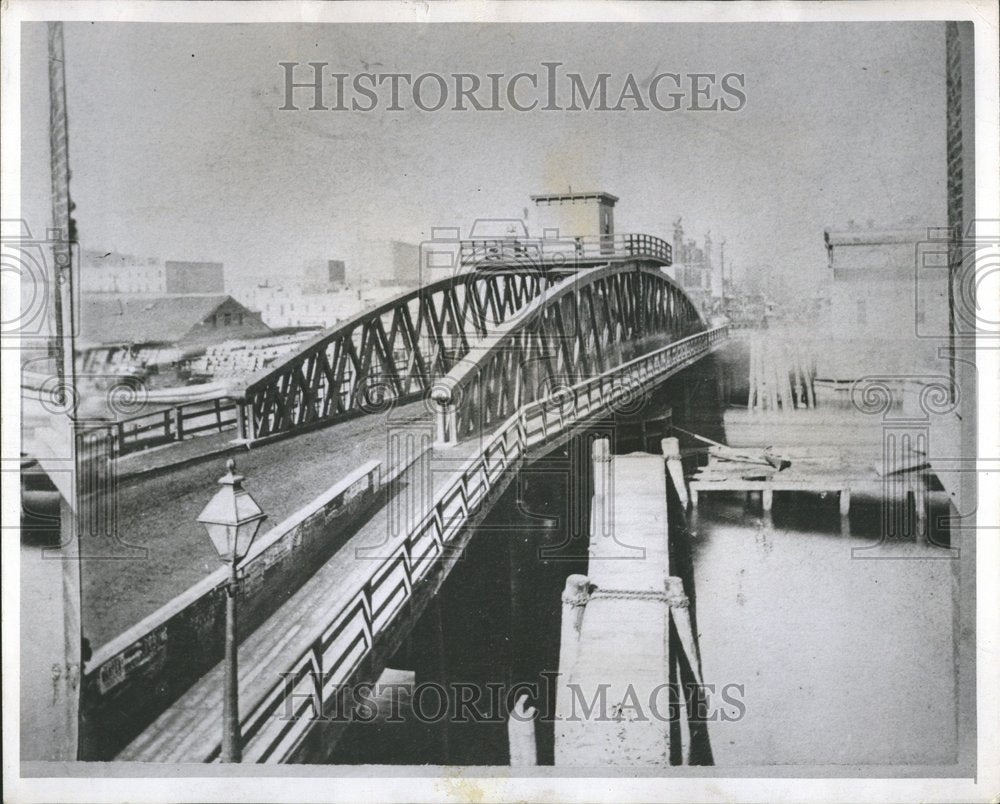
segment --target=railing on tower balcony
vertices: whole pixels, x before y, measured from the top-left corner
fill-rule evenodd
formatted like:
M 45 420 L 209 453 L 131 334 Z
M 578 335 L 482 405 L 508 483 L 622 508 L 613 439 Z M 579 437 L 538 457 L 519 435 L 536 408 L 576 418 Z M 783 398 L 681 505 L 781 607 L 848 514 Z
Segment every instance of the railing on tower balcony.
M 546 268 L 556 267 L 571 268 L 575 263 L 636 258 L 653 260 L 667 266 L 672 265 L 672 246 L 663 239 L 647 234 L 617 234 L 615 235 L 547 238 L 537 239 L 511 237 L 506 238 L 462 240 L 460 246 L 460 256 L 462 265 L 475 265 L 481 269 L 515 267 L 522 268 L 534 265 Z

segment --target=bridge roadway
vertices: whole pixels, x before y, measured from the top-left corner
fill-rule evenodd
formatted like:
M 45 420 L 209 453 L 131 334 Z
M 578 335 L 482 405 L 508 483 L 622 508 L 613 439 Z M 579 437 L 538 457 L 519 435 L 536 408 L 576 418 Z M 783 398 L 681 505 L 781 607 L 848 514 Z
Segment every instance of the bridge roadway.
M 689 299 L 660 269 L 664 255 L 632 256 L 627 261 L 575 272 L 541 293 L 539 284 L 525 289 L 523 275 L 477 275 L 474 292 L 503 279 L 504 293 L 490 297 L 445 295 L 444 319 L 428 295 L 413 327 L 405 326 L 418 299 L 407 297 L 355 324 L 366 328 L 327 335 L 245 391 L 240 432 L 256 443 L 238 468 L 249 477 L 248 487 L 289 538 L 267 558 L 292 548 L 301 531 L 290 523 L 292 511 L 332 524 L 356 481 L 312 511 L 316 496 L 381 457 L 397 428 L 449 447 L 433 451 L 388 489 L 388 501 L 347 544 L 330 543 L 340 551 L 303 586 L 300 578 L 277 592 L 288 600 L 243 642 L 244 760 L 284 762 L 312 756 L 332 741 L 305 718 L 283 718 L 285 704 L 318 687 L 325 698 L 350 681 L 368 680 L 442 582 L 482 516 L 527 458 L 553 446 L 594 416 L 635 406 L 645 390 L 701 359 L 727 337 L 726 327 L 708 329 Z M 96 561 L 85 599 L 99 604 L 106 631 L 89 637 L 97 645 L 159 604 L 216 566 L 196 519 L 221 471 L 210 461 L 123 480 L 119 485 L 119 533 L 141 541 L 133 561 Z M 156 683 L 157 668 L 177 652 L 177 641 L 157 617 L 171 606 L 184 606 L 193 587 L 96 651 L 84 681 L 99 692 L 111 719 L 151 700 L 128 682 Z M 217 749 L 218 678 L 211 672 L 188 690 L 125 750 L 124 759 L 211 761 Z M 385 374 L 394 379 L 383 391 L 405 398 L 419 378 L 421 393 L 431 392 L 437 408 L 434 418 L 418 404 L 408 421 L 399 412 L 372 429 L 368 384 Z M 448 325 L 464 322 L 466 306 L 476 327 L 466 353 L 455 365 L 432 362 L 443 375 L 431 388 L 416 348 L 429 333 L 441 359 Z M 353 411 L 330 405 L 326 389 L 348 383 L 349 402 L 367 415 L 346 429 L 310 430 L 313 425 Z M 214 608 L 187 612 L 179 639 L 205 636 Z M 377 561 L 357 561 L 357 547 L 382 545 L 390 523 L 402 526 Z M 501 299 L 508 316 L 484 340 L 488 298 Z M 139 610 L 116 622 L 126 592 L 139 596 Z M 416 362 L 417 375 L 400 376 L 400 348 Z M 279 432 L 297 438 L 268 443 Z
M 239 684 L 242 720 L 246 721 L 254 704 L 269 694 L 290 668 L 290 659 L 305 652 L 330 621 L 331 613 L 347 605 L 359 586 L 368 580 L 376 565 L 398 548 L 403 533 L 399 523 L 422 511 L 421 498 L 428 500 L 440 491 L 459 468 L 482 447 L 478 439 L 470 439 L 451 448 L 431 448 L 405 468 L 376 512 L 305 584 L 292 592 L 281 608 L 239 645 Z M 205 675 L 116 758 L 123 761 L 204 762 L 218 746 L 222 707 L 222 663 Z M 352 463 L 348 458 L 366 445 L 384 449 L 385 429 L 365 418 L 366 433 L 357 422 L 317 432 L 311 442 L 326 445 L 319 459 L 299 446 L 294 452 L 303 460 L 323 465 L 321 485 L 326 485 L 338 475 L 325 464 L 333 455 L 338 466 Z M 277 501 L 274 490 L 265 481 L 288 472 L 288 463 L 268 470 L 261 463 L 259 476 L 245 459 L 239 468 L 246 466 L 255 483 L 247 483 L 267 510 L 266 496 Z M 416 432 L 430 421 L 421 402 L 397 410 L 392 421 Z M 298 497 L 317 479 L 308 477 L 314 472 L 297 470 L 294 478 L 286 478 L 282 486 L 304 483 Z M 243 762 L 267 761 L 268 756 L 255 755 L 253 743 L 244 753 Z M 284 444 L 299 445 L 310 436 L 302 436 Z M 293 505 L 288 499 L 281 504 L 287 509 Z M 344 438 L 353 439 L 344 450 Z M 275 456 L 273 448 L 266 455 Z
M 232 431 L 131 455 L 119 463 L 119 470 L 134 474 L 121 478 L 116 490 L 118 544 L 94 540 L 82 568 L 84 634 L 95 650 L 219 568 L 218 558 L 197 516 L 215 491 L 217 479 L 225 473 L 225 448 L 232 445 Z M 383 460 L 383 477 L 390 471 L 389 434 L 394 431 L 433 433 L 433 417 L 422 401 L 396 407 L 385 414 L 363 416 L 290 438 L 257 445 L 234 453 L 239 472 L 247 477 L 246 486 L 270 517 L 263 530 L 277 524 L 371 458 Z M 205 453 L 219 452 L 218 457 L 205 457 Z
M 388 501 L 320 570 L 290 596 L 287 602 L 239 646 L 239 661 L 245 762 L 274 762 L 297 755 L 310 727 L 316 699 L 303 703 L 315 686 L 308 673 L 320 673 L 326 692 L 347 681 L 373 681 L 398 644 L 391 639 L 405 633 L 405 618 L 397 616 L 407 603 L 418 610 L 434 594 L 474 530 L 476 512 L 490 509 L 484 495 L 497 495 L 514 476 L 530 445 L 559 443 L 552 436 L 572 433 L 572 422 L 581 422 L 627 392 L 618 379 L 597 377 L 581 386 L 572 413 L 539 402 L 528 406 L 487 436 L 465 439 L 445 449 L 435 448 L 405 471 Z M 189 689 L 118 756 L 118 760 L 203 762 L 214 757 L 219 741 L 222 668 L 219 664 Z M 662 377 L 698 358 L 713 336 L 704 332 L 690 345 L 679 343 L 634 362 L 634 370 L 652 379 L 656 364 Z M 386 543 L 393 511 L 408 526 Z M 411 516 L 399 515 L 400 498 L 410 490 L 420 490 L 401 503 L 413 507 Z M 400 570 L 382 562 L 402 552 L 406 557 Z M 295 683 L 285 684 L 286 673 L 294 673 Z M 382 580 L 374 584 L 372 575 L 383 571 Z M 458 493 L 452 494 L 458 474 Z M 386 583 L 393 571 L 396 579 Z M 360 606 L 359 615 L 349 613 Z

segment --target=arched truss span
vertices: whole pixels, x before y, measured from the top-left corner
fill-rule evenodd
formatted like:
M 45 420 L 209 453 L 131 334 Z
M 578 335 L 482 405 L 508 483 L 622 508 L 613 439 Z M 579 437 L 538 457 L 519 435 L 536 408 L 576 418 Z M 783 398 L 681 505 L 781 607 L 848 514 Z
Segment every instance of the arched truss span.
M 499 425 L 520 408 L 534 401 L 556 397 L 583 380 L 609 372 L 642 355 L 707 329 L 704 320 L 683 290 L 655 265 L 630 263 L 586 270 L 566 279 L 534 301 L 519 317 L 500 329 L 495 336 L 470 351 L 447 375 L 437 382 L 431 394 L 441 409 L 441 441 L 457 441 Z
M 566 275 L 530 270 L 518 272 L 472 272 L 441 280 L 398 297 L 315 338 L 290 357 L 250 380 L 246 387 L 232 395 L 242 398 L 239 422 L 244 439 L 258 439 L 332 421 L 357 412 L 377 411 L 393 401 L 419 397 L 429 390 L 434 380 L 447 373 L 469 350 L 476 341 L 517 314 Z

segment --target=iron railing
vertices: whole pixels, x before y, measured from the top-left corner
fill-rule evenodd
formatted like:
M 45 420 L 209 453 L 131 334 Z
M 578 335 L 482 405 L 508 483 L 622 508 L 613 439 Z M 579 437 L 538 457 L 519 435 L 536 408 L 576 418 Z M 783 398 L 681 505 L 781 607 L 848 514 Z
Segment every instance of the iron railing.
M 575 264 L 606 260 L 649 259 L 668 266 L 672 264 L 672 246 L 663 239 L 648 234 L 616 234 L 616 235 L 557 238 L 518 238 L 470 239 L 461 241 L 459 251 L 461 264 L 485 269 L 513 267 L 523 269 L 535 266 L 541 269 L 550 269 L 554 267 L 572 268 Z

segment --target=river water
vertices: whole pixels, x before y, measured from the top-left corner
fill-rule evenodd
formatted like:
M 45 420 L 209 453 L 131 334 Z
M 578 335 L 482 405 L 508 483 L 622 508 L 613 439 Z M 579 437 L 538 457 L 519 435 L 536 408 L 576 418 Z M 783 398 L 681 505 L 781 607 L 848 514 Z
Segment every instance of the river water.
M 954 762 L 957 748 L 954 633 L 956 565 L 949 550 L 912 541 L 878 545 L 878 503 L 858 504 L 852 510 L 849 533 L 842 533 L 835 501 L 807 495 L 776 499 L 773 521 L 737 494 L 713 496 L 691 523 L 700 643 L 705 683 L 743 685 L 745 711 L 739 720 L 709 725 L 716 765 L 879 764 L 933 764 Z

